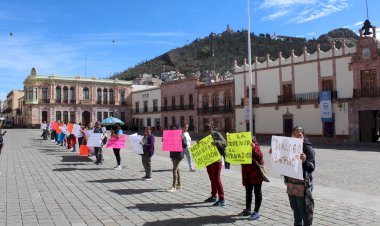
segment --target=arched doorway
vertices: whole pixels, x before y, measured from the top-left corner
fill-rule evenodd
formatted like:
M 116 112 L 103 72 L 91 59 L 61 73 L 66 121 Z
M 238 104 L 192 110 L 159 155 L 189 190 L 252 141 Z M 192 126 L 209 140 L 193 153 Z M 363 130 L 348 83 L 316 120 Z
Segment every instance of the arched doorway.
M 82 114 L 82 123 L 86 126 L 88 126 L 91 121 L 91 115 L 89 111 L 84 111 Z

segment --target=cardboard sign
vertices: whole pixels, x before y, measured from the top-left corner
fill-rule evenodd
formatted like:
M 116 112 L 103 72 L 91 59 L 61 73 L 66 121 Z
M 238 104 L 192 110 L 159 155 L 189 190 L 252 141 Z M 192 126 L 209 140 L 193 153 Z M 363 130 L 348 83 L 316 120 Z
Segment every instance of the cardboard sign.
M 120 138 L 115 138 L 117 137 L 113 136 L 109 139 L 108 140 L 106 146 L 106 148 L 116 148 L 121 149 L 125 148 L 126 142 L 126 138 L 124 133 Z
M 299 155 L 303 153 L 303 139 L 288 137 L 276 136 L 272 136 L 271 146 L 272 152 L 270 160 L 271 162 L 271 166 L 274 171 L 286 176 L 288 176 L 296 179 L 303 180 L 302 162 Z
M 92 147 L 101 147 L 102 143 L 102 138 L 103 134 L 101 133 L 92 133 L 88 140 L 87 145 L 87 146 Z
M 80 125 L 74 124 L 72 130 L 72 132 L 71 132 L 75 137 L 79 137 L 80 133 Z
M 183 151 L 182 144 L 182 130 L 164 130 L 163 133 L 163 139 L 162 150 L 165 151 L 177 152 L 181 152 Z
M 41 124 L 41 128 L 42 130 L 46 130 L 47 128 L 47 124 Z
M 54 129 L 54 126 L 55 122 L 50 122 L 49 128 L 52 129 Z
M 220 154 L 215 145 L 212 145 L 213 139 L 210 134 L 208 136 L 204 138 L 194 145 L 189 148 L 191 149 L 189 149 L 198 170 L 199 170 L 221 159 L 221 158 Z
M 228 133 L 227 136 L 226 158 L 226 161 L 232 164 L 252 164 L 252 139 L 251 132 L 242 132 L 240 133 Z
M 141 144 L 140 145 L 141 140 L 142 142 L 143 136 L 139 135 L 136 133 L 131 135 L 130 134 L 129 139 L 132 145 L 132 150 L 137 154 L 143 154 L 143 148 Z
M 61 132 L 62 133 L 68 136 L 69 134 L 70 136 L 70 134 L 67 129 L 67 127 L 68 126 L 64 125 L 60 127 L 59 128 Z

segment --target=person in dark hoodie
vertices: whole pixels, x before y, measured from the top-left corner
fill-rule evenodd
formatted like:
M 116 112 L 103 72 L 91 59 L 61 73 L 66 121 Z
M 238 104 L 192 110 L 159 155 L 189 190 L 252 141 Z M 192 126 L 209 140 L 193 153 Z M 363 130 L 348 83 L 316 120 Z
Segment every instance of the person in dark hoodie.
M 144 167 L 146 175 L 141 179 L 145 180 L 149 180 L 153 179 L 151 177 L 152 170 L 151 169 L 151 157 L 152 157 L 154 153 L 154 149 L 155 139 L 154 135 L 152 134 L 151 127 L 146 127 L 145 130 L 145 134 L 142 141 L 139 143 L 143 146 L 142 163 Z
M 297 126 L 292 129 L 292 137 L 297 138 L 303 139 L 303 152 L 300 156 L 300 160 L 302 161 L 303 174 L 304 180 L 300 180 L 285 176 L 285 182 L 287 186 L 287 191 L 290 203 L 292 209 L 294 214 L 294 225 L 296 226 L 300 225 L 307 226 L 312 225 L 313 218 L 314 204 L 314 200 L 312 195 L 313 185 L 313 176 L 312 174 L 315 169 L 315 152 L 310 142 L 305 138 L 304 130 L 301 126 Z

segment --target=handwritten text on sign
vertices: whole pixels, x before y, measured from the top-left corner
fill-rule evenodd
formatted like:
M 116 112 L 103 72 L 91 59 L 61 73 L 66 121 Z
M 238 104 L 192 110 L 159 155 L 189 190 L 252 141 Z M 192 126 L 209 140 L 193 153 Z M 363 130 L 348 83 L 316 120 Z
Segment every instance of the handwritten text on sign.
M 182 152 L 182 130 L 164 130 L 163 133 L 163 139 L 162 150 L 165 151 L 178 152 Z
M 111 137 L 108 141 L 106 145 L 106 148 L 116 148 L 121 149 L 125 147 L 126 141 L 125 135 L 124 134 L 119 138 L 118 138 L 114 136 Z
M 226 161 L 232 164 L 251 164 L 252 162 L 252 139 L 251 132 L 244 132 L 240 133 L 229 133 L 227 136 L 226 158 Z
M 291 177 L 297 179 L 303 180 L 302 162 L 300 159 L 300 155 L 303 151 L 303 139 L 294 138 L 288 137 L 276 136 L 272 136 L 271 146 L 272 150 L 271 159 L 271 166 L 273 170 L 283 175 Z
M 204 138 L 194 145 L 190 147 L 190 152 L 192 156 L 198 170 L 199 170 L 217 161 L 221 158 L 220 154 L 216 147 L 217 146 L 212 145 L 213 140 L 210 134 L 208 136 Z

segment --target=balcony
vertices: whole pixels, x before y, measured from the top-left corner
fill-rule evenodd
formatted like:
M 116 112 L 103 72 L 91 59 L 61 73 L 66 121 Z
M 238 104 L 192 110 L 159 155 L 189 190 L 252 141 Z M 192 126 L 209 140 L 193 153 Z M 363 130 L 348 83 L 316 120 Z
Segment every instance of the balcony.
M 101 100 L 97 100 L 96 103 L 97 104 L 102 104 L 102 101 Z
M 61 99 L 57 99 L 56 98 L 55 103 L 61 103 L 63 101 Z
M 319 102 L 319 96 L 320 92 L 312 92 L 310 93 L 304 93 L 288 95 L 279 95 L 278 98 L 278 103 L 280 104 L 291 103 L 295 103 L 314 102 Z M 331 91 L 331 99 L 337 99 L 337 91 Z
M 157 107 L 151 107 L 153 108 L 141 109 L 133 109 L 131 110 L 131 114 L 142 113 L 142 114 L 145 113 L 159 113 L 160 111 L 161 110 Z
M 76 100 L 70 100 L 70 103 L 75 104 L 76 102 Z
M 126 106 L 127 104 L 127 102 L 125 101 L 123 101 L 121 102 L 120 103 L 121 106 Z
M 181 110 L 194 110 L 194 105 L 180 105 L 176 106 L 163 106 L 161 107 L 162 111 L 166 111 Z
M 198 114 L 202 114 L 215 113 L 231 113 L 233 112 L 233 108 L 228 106 L 220 106 L 218 107 L 206 107 L 198 108 L 197 110 Z
M 114 105 L 115 103 L 115 101 L 114 100 L 110 100 L 109 103 L 109 104 Z
M 44 104 L 49 103 L 50 103 L 50 99 L 40 99 L 39 102 L 40 103 Z
M 368 87 L 364 88 L 358 89 L 353 89 L 353 96 L 354 98 L 367 97 L 380 97 L 380 87 Z
M 252 103 L 253 105 L 258 104 L 259 104 L 259 97 L 252 97 Z M 245 98 L 241 98 L 241 106 L 244 106 L 244 102 Z
M 68 103 L 70 102 L 66 99 L 63 99 L 62 103 Z

